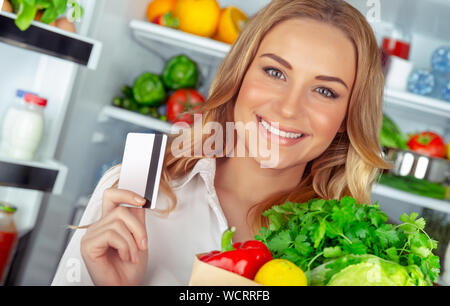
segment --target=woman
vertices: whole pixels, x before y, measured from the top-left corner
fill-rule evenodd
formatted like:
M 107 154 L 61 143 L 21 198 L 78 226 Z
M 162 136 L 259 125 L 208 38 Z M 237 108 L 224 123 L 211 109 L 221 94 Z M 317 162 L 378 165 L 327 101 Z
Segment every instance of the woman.
M 187 285 L 195 254 L 219 248 L 221 234 L 229 226 L 236 226 L 235 242 L 249 240 L 267 221 L 260 215 L 264 210 L 287 200 L 301 202 L 317 197 L 328 198 L 339 198 L 345 195 L 353 196 L 361 203 L 370 201 L 371 185 L 378 169 L 388 167 L 382 159 L 378 140 L 382 111 L 383 78 L 378 47 L 373 33 L 363 15 L 342 0 L 274 0 L 251 19 L 223 62 L 213 82 L 208 100 L 203 109 L 203 123 L 218 122 L 225 128 L 227 122 L 255 123 L 258 127 L 258 140 L 268 144 L 268 136 L 276 135 L 279 152 L 277 162 L 272 168 L 261 167 L 264 158 L 259 155 L 236 158 L 230 157 L 192 157 L 173 156 L 169 142 L 165 157 L 160 191 L 156 205 L 159 212 L 119 206 L 120 202 L 142 207 L 145 200 L 132 192 L 116 189 L 120 167 L 113 168 L 100 180 L 80 224 L 93 224 L 86 229 L 77 230 L 62 259 L 53 284 L 75 285 L 79 284 L 116 285 L 156 284 L 161 285 Z M 247 132 L 236 135 L 244 140 L 246 153 L 251 149 Z M 205 143 L 207 135 L 203 135 L 200 142 Z

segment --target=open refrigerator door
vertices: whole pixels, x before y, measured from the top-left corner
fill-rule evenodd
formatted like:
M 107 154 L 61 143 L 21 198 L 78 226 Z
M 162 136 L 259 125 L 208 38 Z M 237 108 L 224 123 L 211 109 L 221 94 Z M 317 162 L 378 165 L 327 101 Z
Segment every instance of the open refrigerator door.
M 2 11 L 0 11 L 0 48 L 2 72 L 0 86 L 2 97 L 0 108 L 2 131 L 0 194 L 2 200 L 16 207 L 15 221 L 19 236 L 19 242 L 10 269 L 9 277 L 4 277 L 5 284 L 14 283 L 11 275 L 16 274 L 19 268 L 23 268 L 25 255 L 31 246 L 31 237 L 36 231 L 40 218 L 45 210 L 45 197 L 50 194 L 62 194 L 67 179 L 68 167 L 56 157 L 57 152 L 75 80 L 80 69 L 96 69 L 102 50 L 101 42 L 89 38 L 88 34 L 95 5 L 94 1 L 80 1 L 84 11 L 83 21 L 68 21 L 71 16 L 70 8 L 58 17 L 70 28 L 61 27 L 57 20 L 49 24 L 30 19 L 26 30 L 22 31 L 17 25 L 18 15 L 12 4 L 19 2 L 2 1 Z M 41 101 L 41 111 L 33 101 Z

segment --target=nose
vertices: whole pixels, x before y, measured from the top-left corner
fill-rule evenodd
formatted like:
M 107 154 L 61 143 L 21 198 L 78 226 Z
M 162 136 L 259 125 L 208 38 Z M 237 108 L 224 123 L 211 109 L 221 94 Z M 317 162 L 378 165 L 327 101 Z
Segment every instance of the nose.
M 290 119 L 296 117 L 301 112 L 304 105 L 303 101 L 304 99 L 302 92 L 303 92 L 303 86 L 297 86 L 297 88 L 290 88 L 282 98 L 279 102 L 278 106 L 278 110 L 284 118 Z

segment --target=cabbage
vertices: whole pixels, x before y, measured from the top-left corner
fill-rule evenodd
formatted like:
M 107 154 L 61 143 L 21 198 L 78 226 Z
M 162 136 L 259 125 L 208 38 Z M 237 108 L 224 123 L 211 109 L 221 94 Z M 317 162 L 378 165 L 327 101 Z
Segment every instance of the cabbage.
M 374 255 L 347 255 L 323 264 L 311 270 L 310 279 L 311 285 L 322 286 L 320 285 L 335 286 L 422 286 L 433 285 L 425 279 L 423 274 L 416 265 L 403 266 L 392 261 L 386 260 Z

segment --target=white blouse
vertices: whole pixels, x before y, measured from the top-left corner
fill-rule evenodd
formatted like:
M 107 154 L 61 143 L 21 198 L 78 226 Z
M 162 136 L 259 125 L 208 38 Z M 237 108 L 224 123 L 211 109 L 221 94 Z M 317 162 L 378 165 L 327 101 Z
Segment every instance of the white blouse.
M 207 252 L 220 249 L 222 233 L 227 229 L 228 225 L 217 196 L 214 186 L 216 163 L 215 158 L 204 158 L 198 161 L 190 173 L 180 179 L 169 182 L 178 200 L 176 207 L 167 217 L 162 217 L 153 211 L 146 209 L 146 224 L 149 251 L 147 272 L 142 285 L 188 285 L 195 254 Z M 93 285 L 80 251 L 80 241 L 86 230 L 81 228 L 75 232 L 62 257 L 51 285 Z M 97 185 L 80 222 L 80 225 L 86 225 L 98 221 L 101 216 L 102 198 L 104 190 L 111 187 L 119 177 L 120 171 L 120 166 L 112 169 L 105 174 Z M 161 209 L 165 208 L 169 200 L 167 196 L 159 189 L 156 208 Z

